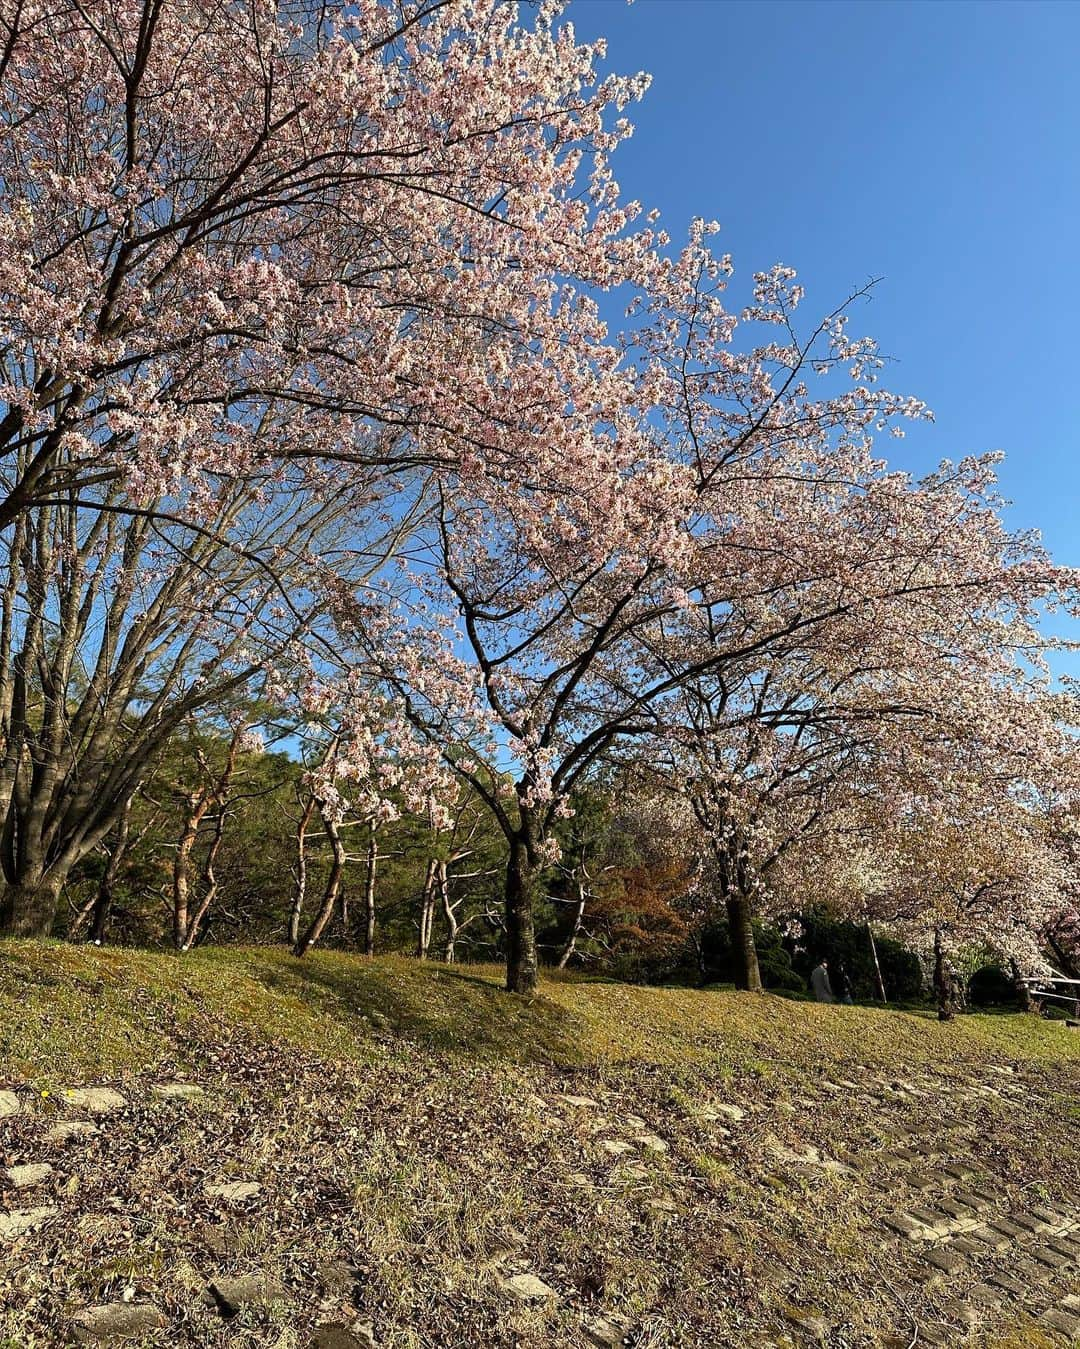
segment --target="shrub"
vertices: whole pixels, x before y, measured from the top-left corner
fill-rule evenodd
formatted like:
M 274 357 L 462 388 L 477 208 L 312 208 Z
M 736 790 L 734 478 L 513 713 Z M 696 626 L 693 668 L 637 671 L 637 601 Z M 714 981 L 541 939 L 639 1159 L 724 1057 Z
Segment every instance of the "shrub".
M 1011 975 L 999 966 L 993 965 L 985 965 L 976 970 L 968 979 L 968 997 L 972 1006 L 1003 1006 L 1018 1007 L 1022 1004 Z

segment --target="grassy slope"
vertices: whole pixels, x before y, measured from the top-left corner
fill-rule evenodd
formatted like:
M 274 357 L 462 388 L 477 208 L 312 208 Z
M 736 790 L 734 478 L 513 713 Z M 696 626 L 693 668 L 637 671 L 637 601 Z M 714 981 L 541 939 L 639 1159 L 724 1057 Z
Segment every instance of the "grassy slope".
M 33 1088 L 46 1115 L 63 1085 L 111 1081 L 128 1093 L 133 1104 L 76 1163 L 57 1156 L 66 1233 L 25 1252 L 0 1304 L 0 1346 L 61 1344 L 64 1319 L 79 1307 L 114 1298 L 130 1279 L 175 1320 L 160 1344 L 306 1346 L 312 1325 L 357 1314 L 374 1321 L 382 1346 L 584 1346 L 589 1315 L 625 1315 L 640 1347 L 780 1344 L 794 1309 L 830 1317 L 841 1346 L 907 1344 L 910 1318 L 942 1315 L 943 1296 L 918 1286 L 908 1252 L 882 1242 L 880 1193 L 849 1174 L 789 1161 L 809 1149 L 849 1157 L 891 1146 L 906 1123 L 936 1135 L 951 1127 L 991 1184 L 1017 1203 L 1064 1202 L 1080 1192 L 1077 1130 L 1080 1035 L 1027 1016 L 967 1016 L 948 1026 L 912 1013 L 808 1004 L 723 991 L 636 988 L 575 978 L 546 979 L 533 1001 L 503 995 L 498 971 L 316 953 L 300 963 L 278 950 L 208 949 L 185 956 L 4 942 L 0 947 L 0 1087 Z M 296 1291 L 297 1305 L 266 1317 L 246 1313 L 226 1329 L 189 1309 L 223 1257 L 207 1252 L 224 1233 L 233 1244 L 227 1268 L 271 1270 Z M 508 1304 L 497 1278 L 516 1269 L 539 1273 L 564 1295 L 557 1307 Z M 219 1178 L 259 1179 L 264 1198 L 238 1215 L 207 1201 L 205 1184 Z M 199 1108 L 152 1105 L 146 1085 L 178 1075 L 204 1083 L 208 1098 Z M 313 1300 L 326 1259 L 350 1262 L 357 1280 L 350 1293 Z M 995 1326 L 971 1344 L 1047 1345 L 1036 1329 Z M 37 1122 L 25 1121 L 6 1148 L 13 1162 L 39 1159 Z M 1031 1092 L 1000 1100 L 977 1093 L 1006 1068 Z M 664 1136 L 663 1153 L 640 1142 L 649 1133 Z M 733 1103 L 746 1113 L 736 1125 L 723 1111 Z M 605 1147 L 621 1139 L 634 1145 L 624 1156 Z M 589 1108 L 566 1103 L 565 1094 L 591 1097 Z
M 974 1014 L 944 1026 L 926 1015 L 858 1007 L 831 1007 L 773 997 L 755 998 L 729 991 L 638 987 L 565 976 L 543 979 L 540 997 L 527 1001 L 502 994 L 500 971 L 493 967 L 440 968 L 397 957 L 370 962 L 336 952 L 316 952 L 300 962 L 278 949 L 211 947 L 179 959 L 169 954 L 9 942 L 0 945 L 0 1073 L 44 1084 L 61 1079 L 119 1077 L 184 1057 L 185 1028 L 202 1044 L 208 1018 L 225 1020 L 259 1035 L 316 1047 L 332 1058 L 361 1058 L 375 1018 L 418 1046 L 529 1065 L 576 1067 L 621 1063 L 750 1067 L 768 1062 L 800 1066 L 884 1065 L 898 1068 L 1004 1058 L 1014 1062 L 1080 1062 L 1080 1035 L 1067 1034 L 1061 1024 L 1025 1017 Z

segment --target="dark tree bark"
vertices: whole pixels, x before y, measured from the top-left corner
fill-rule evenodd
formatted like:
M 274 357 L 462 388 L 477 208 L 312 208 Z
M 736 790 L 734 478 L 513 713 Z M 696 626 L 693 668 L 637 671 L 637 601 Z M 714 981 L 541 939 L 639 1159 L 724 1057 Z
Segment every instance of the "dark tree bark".
M 530 857 L 530 850 L 523 830 L 511 837 L 505 882 L 505 916 L 507 935 L 507 991 L 526 994 L 535 992 L 538 981 L 538 965 L 534 913 L 537 882 L 537 869 Z
M 941 932 L 939 928 L 935 931 L 934 950 L 934 984 L 938 1007 L 938 1019 L 943 1022 L 952 1020 L 959 1010 L 959 1001 L 956 985 L 956 977 L 943 946 Z
M 732 951 L 736 988 L 748 991 L 761 992 L 763 988 L 753 932 L 751 907 L 746 895 L 734 895 L 727 898 L 726 905 Z
M 1037 1009 L 1029 986 L 1024 980 L 1016 960 L 1012 959 L 1010 963 L 1014 987 L 1016 991 L 1018 1003 L 1022 1011 L 1026 1013 L 1037 1013 Z
M 114 898 L 116 883 L 127 854 L 130 835 L 130 820 L 131 800 L 130 796 L 124 807 L 117 829 L 116 841 L 112 848 L 96 894 L 92 914 L 89 941 L 99 944 L 104 941 Z
M 6 885 L 0 895 L 0 933 L 11 936 L 44 939 L 51 934 L 57 909 L 61 883 L 58 879 L 45 873 L 37 880 L 30 878 L 22 885 Z

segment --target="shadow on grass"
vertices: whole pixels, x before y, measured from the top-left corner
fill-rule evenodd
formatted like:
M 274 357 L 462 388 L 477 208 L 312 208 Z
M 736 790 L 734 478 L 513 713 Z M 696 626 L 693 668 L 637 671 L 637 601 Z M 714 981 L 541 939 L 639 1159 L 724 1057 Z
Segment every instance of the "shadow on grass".
M 494 972 L 489 976 L 459 968 L 435 967 L 404 959 L 382 958 L 371 961 L 331 952 L 315 952 L 299 960 L 285 952 L 247 952 L 243 964 L 244 973 L 269 992 L 299 1000 L 309 1010 L 346 1022 L 342 1028 L 354 1034 L 386 1033 L 430 1049 L 525 1063 L 546 1062 L 568 1066 L 582 1063 L 581 1026 L 572 1012 L 541 996 L 529 999 L 507 994 Z

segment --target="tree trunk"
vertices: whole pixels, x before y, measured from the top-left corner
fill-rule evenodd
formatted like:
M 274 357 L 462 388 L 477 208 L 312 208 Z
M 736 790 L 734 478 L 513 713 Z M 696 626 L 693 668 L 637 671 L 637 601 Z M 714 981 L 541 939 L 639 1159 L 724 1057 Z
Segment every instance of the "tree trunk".
M 726 902 L 736 987 L 743 990 L 759 992 L 763 990 L 753 931 L 750 905 L 746 895 L 729 896 Z
M 73 921 L 68 928 L 67 937 L 69 941 L 75 941 L 81 931 L 94 912 L 101 893 L 100 883 L 98 890 L 89 897 L 78 911 Z
M 191 857 L 197 841 L 202 821 L 212 802 L 212 797 L 209 789 L 204 789 L 188 797 L 188 812 L 175 854 L 173 869 L 173 944 L 177 951 L 187 950 L 189 936 L 191 893 Z
M 446 964 L 454 964 L 456 940 L 459 926 L 454 907 L 451 903 L 448 881 L 447 864 L 444 860 L 439 860 L 436 871 L 440 899 L 447 930 L 444 958 Z
M 306 858 L 306 831 L 316 808 L 315 797 L 310 797 L 301 815 L 296 832 L 296 869 L 294 875 L 294 888 L 290 910 L 288 928 L 288 939 L 290 946 L 295 949 L 299 941 L 300 925 L 306 894 L 307 867 Z
M 934 968 L 934 985 L 937 998 L 939 1020 L 943 1022 L 952 1020 L 956 1015 L 958 1008 L 954 974 L 943 947 L 940 929 L 935 931 L 934 950 L 935 955 Z
M 511 838 L 505 881 L 505 914 L 507 934 L 507 991 L 526 994 L 534 993 L 538 980 L 537 955 L 534 921 L 534 906 L 536 883 L 536 867 L 531 863 L 525 838 L 519 833 Z
M 417 950 L 418 957 L 422 960 L 426 960 L 429 953 L 435 905 L 435 888 L 436 862 L 435 858 L 429 858 L 427 862 L 421 900 Z
M 202 879 L 204 891 L 203 896 L 188 924 L 183 950 L 188 952 L 196 945 L 199 939 L 200 927 L 218 892 L 219 886 L 214 870 L 214 866 L 221 845 L 226 815 L 226 807 L 222 801 L 216 821 L 214 836 L 203 868 Z
M 586 892 L 583 884 L 579 878 L 576 882 L 577 898 L 571 930 L 557 964 L 557 969 L 565 969 L 576 950 L 576 944 L 581 928 L 586 905 Z
M 1034 1002 L 1029 985 L 1023 979 L 1017 962 L 1014 958 L 1010 962 L 1014 985 L 1021 1010 L 1026 1013 L 1036 1013 L 1037 1009 Z
M 127 852 L 130 832 L 131 797 L 127 799 L 124 806 L 118 828 L 116 841 L 110 853 L 94 902 L 89 939 L 92 943 L 101 944 L 104 940 L 115 892 L 116 881 Z
M 875 937 L 870 922 L 866 921 L 866 928 L 875 971 L 875 982 L 877 995 L 882 1003 L 887 1005 L 887 998 L 880 965 Z
M 345 850 L 341 840 L 337 822 L 328 814 L 320 803 L 319 812 L 332 848 L 333 858 L 322 902 L 311 924 L 294 948 L 294 954 L 298 957 L 304 956 L 321 934 L 334 911 L 341 884 L 345 860 Z
M 703 946 L 699 937 L 691 931 L 688 938 L 694 953 L 694 958 L 698 973 L 698 987 L 705 987 L 708 983 L 708 973 Z
M 63 878 L 48 876 L 38 881 L 5 885 L 0 893 L 0 935 L 41 939 L 47 939 L 51 934 L 55 920 Z
M 369 835 L 365 889 L 365 940 L 364 947 L 365 955 L 372 957 L 375 952 L 376 909 L 376 871 L 378 858 L 377 827 L 373 820 L 369 826 Z

